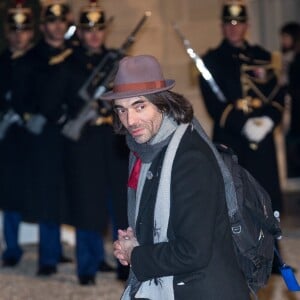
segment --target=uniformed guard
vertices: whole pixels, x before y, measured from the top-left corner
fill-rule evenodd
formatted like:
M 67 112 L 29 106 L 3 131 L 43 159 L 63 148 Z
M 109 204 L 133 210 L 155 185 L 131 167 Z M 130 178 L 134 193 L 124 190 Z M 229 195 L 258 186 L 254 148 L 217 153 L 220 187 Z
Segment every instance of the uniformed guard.
M 76 227 L 76 245 L 77 273 L 80 284 L 85 285 L 95 284 L 95 280 L 97 271 L 112 271 L 113 269 L 106 263 L 102 235 L 111 220 L 115 229 L 127 225 L 126 208 L 126 188 L 128 157 L 128 151 L 123 137 L 114 135 L 112 124 L 112 113 L 110 107 L 106 107 L 99 99 L 81 97 L 81 91 L 97 66 L 105 61 L 108 55 L 116 50 L 105 48 L 105 39 L 107 22 L 105 13 L 96 1 L 91 1 L 80 10 L 79 22 L 77 32 L 81 45 L 75 48 L 70 65 L 70 86 L 68 90 L 69 116 L 75 123 L 82 117 L 82 113 L 93 111 L 89 120 L 83 126 L 80 137 L 75 140 L 66 138 L 66 173 L 67 193 L 69 201 L 70 223 Z M 128 275 L 128 267 L 119 266 L 117 272 L 118 279 L 125 280 Z M 106 67 L 98 71 L 105 77 L 111 66 L 106 64 Z M 90 87 L 94 89 L 99 83 L 95 75 L 96 84 Z
M 300 89 L 298 84 L 300 71 L 300 22 L 291 21 L 284 24 L 280 29 L 280 40 L 283 62 L 282 83 L 285 84 L 288 90 L 288 94 L 286 98 L 287 107 L 283 125 L 283 129 L 285 132 L 286 166 L 287 174 L 287 178 L 300 178 L 300 124 L 299 120 L 300 116 Z
M 42 38 L 35 47 L 30 50 L 23 69 L 23 79 L 18 88 L 18 93 L 22 94 L 25 99 L 24 126 L 28 132 L 27 144 L 31 147 L 29 160 L 30 164 L 31 196 L 24 213 L 25 217 L 32 219 L 39 223 L 39 257 L 37 274 L 46 276 L 55 273 L 59 262 L 66 262 L 70 261 L 63 256 L 60 238 L 60 224 L 66 222 L 65 201 L 65 191 L 63 165 L 63 139 L 60 132 L 65 115 L 65 106 L 62 95 L 65 91 L 57 83 L 56 78 L 63 80 L 65 67 L 68 59 L 73 51 L 65 45 L 64 35 L 68 27 L 67 20 L 69 8 L 65 2 L 57 0 L 47 2 L 42 9 L 40 29 L 42 34 Z
M 0 129 L 0 158 L 1 162 L 0 175 L 0 208 L 4 209 L 3 220 L 3 229 L 5 244 L 5 249 L 2 255 L 2 265 L 12 267 L 19 263 L 23 252 L 21 247 L 18 242 L 18 237 L 19 227 L 22 217 L 22 212 L 27 194 L 27 182 L 26 147 L 24 127 L 22 129 L 22 103 L 14 97 L 16 90 L 16 82 L 23 79 L 19 75 L 18 68 L 26 56 L 27 51 L 32 47 L 32 42 L 34 34 L 33 28 L 34 24 L 32 9 L 30 7 L 26 7 L 24 1 L 16 1 L 15 5 L 8 8 L 4 25 L 5 29 L 5 36 L 8 43 L 8 48 L 0 55 L 0 76 L 1 80 L 0 85 L 0 108 L 1 112 Z
M 259 46 L 250 45 L 245 38 L 248 28 L 248 16 L 247 7 L 244 1 L 227 1 L 223 4 L 221 17 L 222 21 L 221 29 L 223 34 L 223 40 L 217 48 L 209 51 L 203 58 L 206 65 L 225 96 L 225 101 L 221 101 L 211 89 L 202 76 L 200 76 L 200 86 L 207 109 L 214 122 L 213 135 L 213 141 L 228 145 L 236 152 L 240 164 L 250 172 L 270 194 L 274 211 L 282 212 L 282 200 L 279 179 L 274 138 L 274 131 L 281 121 L 283 112 L 284 98 L 284 90 L 280 87 L 278 78 L 280 66 L 278 56 L 272 54 Z

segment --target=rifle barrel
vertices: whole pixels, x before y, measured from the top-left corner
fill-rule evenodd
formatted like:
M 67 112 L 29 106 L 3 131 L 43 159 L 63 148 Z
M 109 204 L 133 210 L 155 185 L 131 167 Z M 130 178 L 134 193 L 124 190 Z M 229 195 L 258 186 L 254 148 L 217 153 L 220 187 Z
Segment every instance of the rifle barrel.
M 143 16 L 140 20 L 136 26 L 127 38 L 122 45 L 120 49 L 120 52 L 125 52 L 131 45 L 135 40 L 135 36 L 142 26 L 147 19 L 147 18 L 151 16 L 151 11 L 146 11 Z
M 173 27 L 178 35 L 182 41 L 187 53 L 189 56 L 194 62 L 198 70 L 209 85 L 217 97 L 221 102 L 226 102 L 226 98 L 225 97 L 219 86 L 218 86 L 211 73 L 207 68 L 204 63 L 202 59 L 194 50 L 191 46 L 190 41 L 184 37 L 184 36 L 179 29 L 176 23 L 173 23 Z

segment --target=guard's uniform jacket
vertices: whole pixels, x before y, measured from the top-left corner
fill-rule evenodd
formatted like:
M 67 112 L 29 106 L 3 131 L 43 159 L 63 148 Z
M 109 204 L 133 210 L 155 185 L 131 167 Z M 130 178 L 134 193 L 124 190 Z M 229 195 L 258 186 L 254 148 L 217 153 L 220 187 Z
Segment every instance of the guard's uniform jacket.
M 28 169 L 27 162 L 28 148 L 26 144 L 26 132 L 21 123 L 23 107 L 22 102 L 16 99 L 15 95 L 17 82 L 22 80 L 19 75 L 18 69 L 20 65 L 26 57 L 26 52 L 13 53 L 8 48 L 0 55 L 0 109 L 1 119 L 9 110 L 13 110 L 21 120 L 11 125 L 7 131 L 5 136 L 0 142 L 0 209 L 7 210 L 22 211 L 24 207 L 26 197 L 28 197 L 27 189 L 28 185 L 27 179 L 28 177 Z
M 64 223 L 66 219 L 65 202 L 65 191 L 63 165 L 63 138 L 60 133 L 65 114 L 64 93 L 63 85 L 57 85 L 57 78 L 64 80 L 62 75 L 68 59 L 72 53 L 72 49 L 64 47 L 60 49 L 52 47 L 42 39 L 32 50 L 28 52 L 28 57 L 22 69 L 24 81 L 23 88 L 21 86 L 18 93 L 22 93 L 25 100 L 24 118 L 26 122 L 30 121 L 33 116 L 40 115 L 45 118 L 45 123 L 40 134 L 35 134 L 31 133 L 28 142 L 31 149 L 30 163 L 31 165 L 31 191 L 32 195 L 30 203 L 28 203 L 25 215 L 32 219 L 40 221 L 47 221 L 58 223 Z
M 211 73 L 224 95 L 226 99 L 225 103 L 218 99 L 202 76 L 200 76 L 200 86 L 208 112 L 214 121 L 213 138 L 214 141 L 228 145 L 235 151 L 238 156 L 240 164 L 247 169 L 265 188 L 271 196 L 274 210 L 281 210 L 281 200 L 275 147 L 273 133 L 276 126 L 280 123 L 283 111 L 284 96 L 284 92 L 278 84 L 276 73 L 275 60 L 272 60 L 271 54 L 259 46 L 251 46 L 246 41 L 243 48 L 236 48 L 232 46 L 224 39 L 223 42 L 215 49 L 208 52 L 203 58 L 205 64 Z M 252 143 L 243 135 L 242 130 L 248 118 L 263 116 L 270 117 L 274 123 L 273 130 L 259 143 Z
M 300 114 L 300 90 L 299 86 L 300 66 L 300 52 L 295 57 L 293 61 L 290 66 L 289 75 L 289 91 L 291 98 L 292 105 L 291 114 L 290 126 L 288 134 L 286 136 L 286 149 L 287 165 L 287 169 L 288 177 L 300 177 L 300 120 L 299 122 Z
M 102 232 L 107 227 L 109 213 L 112 208 L 117 228 L 127 228 L 127 217 L 126 213 L 127 201 L 128 150 L 123 136 L 116 135 L 113 130 L 112 125 L 112 114 L 111 110 L 104 107 L 100 100 L 98 101 L 97 118 L 91 121 L 87 122 L 78 141 L 74 141 L 65 137 L 65 154 L 67 191 L 69 202 L 68 209 L 70 218 L 69 223 L 80 229 Z M 78 93 L 80 89 L 92 73 L 94 68 L 99 64 L 108 50 L 104 46 L 99 54 L 90 54 L 84 47 L 76 47 L 70 60 L 69 69 L 69 80 L 70 84 L 67 89 L 68 114 L 70 118 L 75 118 L 87 102 L 80 97 Z

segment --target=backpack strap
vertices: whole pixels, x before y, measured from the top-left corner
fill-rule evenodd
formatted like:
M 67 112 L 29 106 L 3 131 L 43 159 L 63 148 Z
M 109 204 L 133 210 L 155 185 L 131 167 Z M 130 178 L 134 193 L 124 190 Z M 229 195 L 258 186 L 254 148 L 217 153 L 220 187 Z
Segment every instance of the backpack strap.
M 238 209 L 237 197 L 233 179 L 229 169 L 228 168 L 224 162 L 220 154 L 205 132 L 204 130 L 196 118 L 194 118 L 192 122 L 192 123 L 194 127 L 198 133 L 204 140 L 206 142 L 213 152 L 215 156 L 221 171 L 224 182 L 225 188 L 226 202 L 230 218 L 234 218 L 238 223 L 240 218 L 239 214 Z

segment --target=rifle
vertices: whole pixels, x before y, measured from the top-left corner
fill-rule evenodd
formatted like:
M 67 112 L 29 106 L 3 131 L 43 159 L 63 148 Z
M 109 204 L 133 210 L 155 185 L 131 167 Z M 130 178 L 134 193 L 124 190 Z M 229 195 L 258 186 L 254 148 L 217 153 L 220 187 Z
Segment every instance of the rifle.
M 111 88 L 111 85 L 117 71 L 119 62 L 129 48 L 135 41 L 135 37 L 137 33 L 151 14 L 152 12 L 146 11 L 143 16 L 134 29 L 126 39 L 119 49 L 115 51 L 109 51 L 100 62 L 96 67 L 90 76 L 83 85 L 78 92 L 81 97 L 82 98 L 87 101 L 91 101 L 99 99 L 100 96 L 109 89 Z
M 192 59 L 196 66 L 196 67 L 208 84 L 219 100 L 219 101 L 224 103 L 227 102 L 227 101 L 223 93 L 218 85 L 214 79 L 212 75 L 208 69 L 205 65 L 201 57 L 195 52 L 191 46 L 190 41 L 186 39 L 180 31 L 176 23 L 174 23 L 173 26 L 180 39 L 181 39 L 188 55 Z
M 77 141 L 80 137 L 82 129 L 87 122 L 95 119 L 98 115 L 95 107 L 92 103 L 99 99 L 102 94 L 112 87 L 112 83 L 118 68 L 119 61 L 123 58 L 126 52 L 135 41 L 135 37 L 137 33 L 151 14 L 151 11 L 146 11 L 144 15 L 140 20 L 136 26 L 123 43 L 119 49 L 113 51 L 109 51 L 95 68 L 93 72 L 79 90 L 78 95 L 87 102 L 78 114 L 76 118 L 68 121 L 62 128 L 62 134 L 72 140 Z M 110 104 L 105 101 L 101 101 L 103 107 L 108 111 L 111 109 Z
M 81 133 L 82 129 L 87 122 L 90 121 L 94 120 L 97 116 L 98 114 L 95 106 L 96 102 L 88 102 L 83 108 L 75 119 L 72 119 L 67 122 L 63 127 L 61 133 L 65 136 L 75 141 L 79 140 Z
M 14 124 L 22 125 L 22 120 L 21 118 L 13 109 L 9 109 L 3 116 L 0 122 L 0 140 L 3 140 L 5 137 L 11 125 Z

